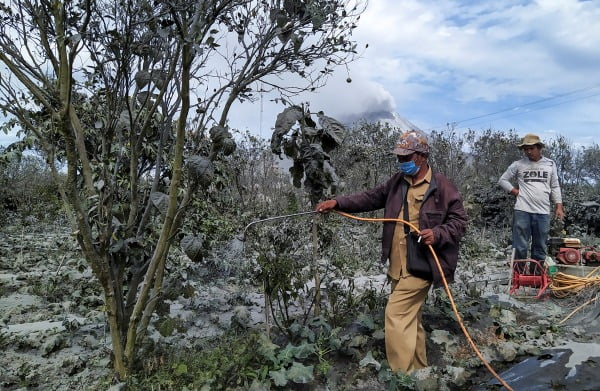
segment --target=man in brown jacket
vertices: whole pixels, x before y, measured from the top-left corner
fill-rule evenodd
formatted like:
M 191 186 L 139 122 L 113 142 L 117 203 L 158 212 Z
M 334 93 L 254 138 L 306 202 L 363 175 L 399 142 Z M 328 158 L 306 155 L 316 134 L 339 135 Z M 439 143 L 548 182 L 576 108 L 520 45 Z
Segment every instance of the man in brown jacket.
M 433 173 L 428 164 L 429 146 L 424 135 L 414 130 L 402 134 L 392 153 L 397 156 L 399 172 L 384 183 L 368 191 L 321 202 L 316 207 L 317 212 L 326 213 L 333 209 L 351 213 L 371 211 L 384 208 L 384 218 L 398 218 L 408 221 L 419 229 L 421 242 L 434 248 L 440 262 L 445 279 L 449 283 L 453 281 L 458 258 L 459 244 L 467 226 L 467 216 L 462 203 L 462 198 L 456 187 L 441 173 Z M 435 288 L 442 285 L 442 279 L 431 253 L 426 251 L 433 275 L 428 279 L 420 278 L 409 273 L 407 267 L 407 234 L 402 223 L 386 222 L 383 227 L 382 246 L 382 262 L 389 261 L 388 275 L 391 280 L 391 291 L 386 308 L 385 326 L 386 354 L 391 370 L 401 370 L 407 373 L 427 366 L 425 336 L 422 320 L 422 307 L 432 282 Z M 407 204 L 407 214 L 403 209 Z

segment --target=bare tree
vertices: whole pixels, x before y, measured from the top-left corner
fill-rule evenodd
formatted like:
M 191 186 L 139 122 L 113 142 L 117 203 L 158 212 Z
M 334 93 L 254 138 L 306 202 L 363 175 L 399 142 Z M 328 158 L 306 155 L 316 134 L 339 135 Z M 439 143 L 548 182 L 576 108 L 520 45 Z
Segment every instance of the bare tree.
M 4 66 L 0 78 L 0 109 L 11 119 L 6 126 L 17 129 L 23 139 L 10 148 L 35 148 L 42 152 L 58 178 L 55 162 L 66 161 L 66 180 L 60 187 L 78 242 L 103 289 L 111 335 L 115 369 L 120 379 L 129 376 L 136 354 L 156 305 L 161 300 L 167 256 L 172 245 L 179 237 L 185 253 L 194 258 L 202 239 L 179 231 L 191 199 L 201 197 L 214 175 L 213 161 L 236 150 L 226 122 L 236 101 L 254 100 L 259 83 L 285 103 L 298 93 L 321 86 L 334 67 L 353 60 L 357 48 L 350 36 L 363 9 L 360 0 L 316 0 L 308 2 L 297 0 L 210 0 L 201 2 L 132 0 L 127 2 L 95 1 L 8 0 L 0 4 L 0 61 Z

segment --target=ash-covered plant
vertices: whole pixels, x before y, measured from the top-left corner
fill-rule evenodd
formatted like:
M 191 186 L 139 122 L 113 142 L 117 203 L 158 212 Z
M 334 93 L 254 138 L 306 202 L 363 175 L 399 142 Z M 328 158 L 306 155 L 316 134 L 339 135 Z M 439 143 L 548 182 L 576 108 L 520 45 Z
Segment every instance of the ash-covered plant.
M 294 163 L 289 170 L 294 184 L 299 189 L 302 185 L 309 194 L 312 205 L 316 205 L 327 194 L 335 194 L 337 190 L 339 179 L 331 162 L 330 152 L 341 143 L 346 129 L 339 121 L 327 116 L 321 111 L 316 114 L 319 126 L 313 119 L 307 107 L 294 105 L 287 108 L 277 116 L 274 130 L 271 140 L 271 151 L 282 159 L 282 153 Z
M 275 325 L 280 332 L 290 335 L 289 327 L 300 318 L 300 323 L 305 323 L 314 304 L 315 298 L 315 289 L 308 284 L 312 275 L 310 271 L 311 245 L 308 241 L 301 238 L 308 238 L 309 227 L 296 221 L 285 221 L 278 225 L 262 227 L 253 235 L 256 239 L 251 242 L 250 248 L 256 255 L 253 275 L 263 286 L 266 298 L 265 303 Z
M 6 148 L 0 146 L 0 189 L 0 224 L 6 222 L 7 212 L 13 212 L 23 216 L 27 216 L 48 220 L 55 219 L 59 213 L 61 207 L 61 203 L 57 185 L 54 181 L 46 164 L 40 156 L 34 155 L 24 155 L 19 151 Z
M 339 179 L 331 163 L 329 153 L 341 143 L 345 128 L 339 121 L 327 116 L 321 111 L 316 114 L 318 119 L 319 125 L 313 120 L 307 106 L 292 106 L 287 108 L 277 116 L 274 130 L 271 140 L 271 151 L 281 158 L 282 151 L 293 163 L 290 171 L 294 185 L 299 188 L 303 185 L 305 190 L 309 195 L 312 208 L 325 197 L 336 193 Z M 319 266 L 317 262 L 318 252 L 318 221 L 313 218 L 312 233 L 313 248 L 311 264 L 315 288 L 314 311 L 315 315 L 320 315 L 321 297 L 320 291 L 321 281 Z
M 82 252 L 104 290 L 114 367 L 119 379 L 127 378 L 156 307 L 162 300 L 169 251 L 187 233 L 198 237 L 198 233 L 180 231 L 194 199 L 206 197 L 204 191 L 214 184 L 210 164 L 231 153 L 236 147 L 227 123 L 236 101 L 257 101 L 257 90 L 287 102 L 299 93 L 321 87 L 335 67 L 353 61 L 357 49 L 351 35 L 364 8 L 363 1 L 336 0 L 251 2 L 210 0 L 201 2 L 132 0 L 127 2 L 97 1 L 92 2 L 8 0 L 0 3 L 0 61 L 4 66 L 0 80 L 0 110 L 7 119 L 0 130 L 17 132 L 20 140 L 11 147 L 21 150 L 32 149 L 42 152 L 58 188 Z M 195 245 L 192 257 L 200 256 Z

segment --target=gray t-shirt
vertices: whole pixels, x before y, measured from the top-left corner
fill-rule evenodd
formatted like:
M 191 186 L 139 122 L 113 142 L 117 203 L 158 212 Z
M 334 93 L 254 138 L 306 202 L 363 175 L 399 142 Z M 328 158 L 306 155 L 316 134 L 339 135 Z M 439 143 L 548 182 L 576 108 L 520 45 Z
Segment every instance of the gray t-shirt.
M 543 156 L 539 161 L 535 162 L 525 158 L 519 160 L 512 163 L 503 174 L 500 178 L 498 182 L 501 188 L 508 192 L 515 188 L 520 189 L 516 201 L 514 209 L 530 213 L 550 214 L 551 210 L 551 201 L 555 203 L 562 203 L 562 197 L 558 179 L 556 165 L 554 161 Z M 510 182 L 516 178 L 517 182 L 517 187 Z

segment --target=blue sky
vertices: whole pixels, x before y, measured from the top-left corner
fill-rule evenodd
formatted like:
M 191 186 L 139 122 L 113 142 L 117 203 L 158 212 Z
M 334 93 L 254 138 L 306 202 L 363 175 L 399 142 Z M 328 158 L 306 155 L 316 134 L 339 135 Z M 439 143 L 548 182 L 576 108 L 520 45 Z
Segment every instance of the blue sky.
M 544 140 L 563 135 L 576 146 L 597 143 L 600 126 L 600 1 L 551 0 L 541 1 L 527 1 L 371 0 L 354 36 L 362 49 L 369 44 L 360 59 L 350 65 L 351 84 L 346 83 L 347 72 L 340 68 L 325 88 L 315 95 L 300 98 L 311 102 L 311 109 L 322 110 L 336 118 L 365 111 L 386 110 L 395 111 L 424 130 L 444 130 L 447 123 L 455 123 L 456 130 L 513 129 L 520 135 L 530 132 L 538 133 Z M 245 113 L 243 122 L 232 120 L 232 126 L 244 127 L 250 121 L 261 124 L 247 127 L 267 138 L 276 115 L 282 108 L 273 108 L 263 102 L 262 111 L 255 108 L 241 108 Z M 259 110 L 262 114 L 257 121 Z
M 600 122 L 600 1 L 553 0 L 531 1 L 371 0 L 354 35 L 362 54 L 360 58 L 349 66 L 349 73 L 340 67 L 326 86 L 317 93 L 298 97 L 296 103 L 311 102 L 311 109 L 324 111 L 328 115 L 339 118 L 370 111 L 394 111 L 424 130 L 444 130 L 447 123 L 454 123 L 458 132 L 469 128 L 478 131 L 490 128 L 503 131 L 514 129 L 520 135 L 530 132 L 538 133 L 545 141 L 562 134 L 576 146 L 597 143 Z M 236 106 L 230 120 L 230 126 L 269 138 L 277 114 L 283 107 L 273 105 L 266 97 L 260 102 Z M 0 144 L 5 144 L 8 139 L 0 133 Z M 349 75 L 353 83 L 345 82 Z

